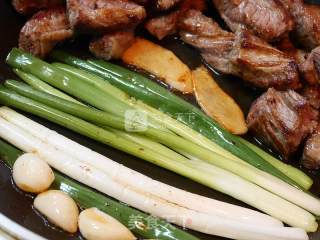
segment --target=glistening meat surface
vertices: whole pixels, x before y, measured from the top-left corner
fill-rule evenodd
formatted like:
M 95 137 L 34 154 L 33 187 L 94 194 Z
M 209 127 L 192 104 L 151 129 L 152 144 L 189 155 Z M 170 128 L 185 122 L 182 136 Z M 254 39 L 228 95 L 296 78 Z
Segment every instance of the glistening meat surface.
M 267 41 L 271 41 L 275 40 L 279 38 L 286 33 L 290 31 L 293 27 L 293 22 L 290 15 L 281 3 L 277 0 L 213 0 L 214 4 L 229 27 L 235 33 L 241 24 L 247 27 L 246 28 L 250 29 L 253 33 Z
M 223 73 L 235 75 L 240 77 L 247 82 L 256 87 L 266 89 L 270 87 L 283 90 L 286 89 L 295 89 L 300 87 L 298 71 L 297 65 L 293 59 L 282 52 L 278 50 L 259 38 L 251 34 L 248 30 L 240 28 L 235 34 L 222 30 L 212 19 L 205 16 L 200 12 L 193 10 L 189 10 L 181 19 L 179 23 L 180 33 L 182 40 L 191 45 L 199 49 L 205 60 L 215 68 Z
M 67 7 L 69 20 L 72 27 L 75 31 L 82 33 L 93 33 L 91 34 L 106 33 L 112 31 L 116 31 L 133 27 L 140 23 L 146 16 L 146 11 L 143 7 L 133 2 L 125 0 L 67 0 Z
M 166 15 L 150 19 L 145 25 L 145 27 L 149 32 L 151 34 L 156 37 L 160 40 L 166 37 L 167 36 L 175 33 L 177 29 L 177 24 L 180 12 L 179 11 L 175 11 L 171 13 Z
M 28 15 L 33 13 L 41 9 L 48 9 L 54 7 L 60 6 L 64 4 L 66 2 L 63 0 L 12 0 L 12 4 L 16 11 L 22 14 Z
M 300 145 L 308 135 L 312 133 L 317 125 L 318 116 L 318 112 L 310 106 L 306 99 L 294 91 L 290 90 L 282 92 L 271 88 L 254 102 L 247 117 L 247 121 L 249 130 L 256 137 L 269 146 L 281 154 L 283 158 L 288 160 L 297 150 Z
M 54 8 L 49 10 L 45 10 L 41 11 L 36 14 L 27 22 L 21 30 L 19 38 L 19 48 L 20 48 L 33 54 L 40 57 L 45 57 L 54 47 L 57 43 L 65 40 L 72 37 L 73 33 L 70 28 L 64 7 Z
M 90 50 L 96 57 L 105 59 L 106 60 L 115 59 L 119 59 L 122 55 L 125 50 L 130 47 L 130 45 L 134 42 L 135 36 L 134 38 L 134 33 L 131 31 L 120 31 L 118 32 L 110 33 L 103 36 L 99 38 L 92 40 L 89 47 Z
M 302 63 L 301 63 L 299 68 L 302 75 L 306 81 L 310 84 L 315 85 L 320 84 L 320 47 L 317 47 L 309 54 L 306 60 Z
M 296 41 L 297 40 L 306 48 L 310 50 L 320 45 L 320 6 L 317 5 L 307 4 L 302 0 L 278 0 L 281 1 L 291 14 L 294 20 L 295 24 L 294 33 Z

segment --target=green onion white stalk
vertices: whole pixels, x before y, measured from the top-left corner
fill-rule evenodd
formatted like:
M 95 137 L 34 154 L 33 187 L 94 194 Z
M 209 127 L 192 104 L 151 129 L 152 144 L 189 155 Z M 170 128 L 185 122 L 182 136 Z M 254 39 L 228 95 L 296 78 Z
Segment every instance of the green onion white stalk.
M 209 234 L 237 239 L 268 240 L 272 239 L 287 240 L 304 240 L 309 239 L 307 235 L 302 229 L 296 228 L 249 225 L 236 221 L 211 216 L 191 210 L 179 206 L 165 201 L 153 196 L 135 191 L 129 187 L 112 180 L 108 175 L 96 168 L 83 162 L 79 161 L 34 137 L 30 134 L 0 117 L 0 131 L 1 137 L 25 151 L 37 153 L 42 159 L 46 161 L 54 168 L 79 181 L 119 200 L 127 203 L 137 208 L 143 209 L 157 216 L 166 217 L 176 224 L 191 229 Z
M 316 215 L 320 215 L 320 201 L 316 198 L 294 187 L 272 175 L 256 168 L 242 161 L 231 161 L 228 159 L 196 144 L 174 134 L 162 131 L 162 130 L 147 127 L 140 133 L 163 144 L 171 148 L 178 150 L 214 165 L 229 171 L 247 180 L 252 182 L 269 191 L 307 210 Z M 34 91 L 28 87 L 13 81 L 8 81 L 5 85 L 16 91 L 50 106 L 59 109 L 59 110 L 98 124 L 103 124 L 117 128 L 123 128 L 120 130 L 125 130 L 125 121 L 123 117 L 115 117 L 104 112 L 87 107 L 78 105 L 43 93 Z
M 80 183 L 56 171 L 54 171 L 55 177 L 54 183 L 51 187 L 54 189 L 63 191 L 75 200 L 81 209 L 96 208 L 104 212 L 113 217 L 132 230 L 136 235 L 146 239 L 171 240 L 199 240 L 198 238 L 170 224 L 166 221 L 159 219 L 132 208 L 125 204 L 119 202 Z M 0 158 L 7 165 L 12 168 L 17 158 L 23 154 L 21 151 L 4 141 L 0 138 Z M 147 226 L 151 219 L 158 224 L 152 228 L 141 228 L 141 226 Z M 132 217 L 134 216 L 134 224 L 132 224 Z
M 115 180 L 140 191 L 146 191 L 163 199 L 187 208 L 211 215 L 215 215 L 240 221 L 245 223 L 266 225 L 281 226 L 281 222 L 267 215 L 255 211 L 219 201 L 194 194 L 182 190 L 154 180 L 140 173 L 128 168 L 69 139 L 61 135 L 6 107 L 0 107 L 0 116 L 42 141 L 51 145 L 77 159 L 93 166 L 105 172 Z
M 40 103 L 16 94 L 10 90 L 0 89 L 0 98 L 2 102 L 9 106 L 14 106 L 22 110 L 32 113 L 61 125 L 79 133 L 148 161 L 187 177 L 200 183 L 227 194 L 245 202 L 292 226 L 300 227 L 308 231 L 316 231 L 317 224 L 313 215 L 293 204 L 261 188 L 254 184 L 247 181 L 240 177 L 213 165 L 203 162 L 202 163 L 189 161 L 179 161 L 171 159 L 144 148 L 103 129 L 73 116 Z M 210 168 L 210 173 L 203 174 L 203 170 Z
M 18 224 L 0 213 L 0 230 L 3 230 L 8 233 L 12 236 L 19 239 L 30 240 L 46 240 L 46 239 L 34 233 Z M 8 239 L 6 240 L 10 240 L 12 239 Z M 1 235 L 0 238 L 1 240 Z

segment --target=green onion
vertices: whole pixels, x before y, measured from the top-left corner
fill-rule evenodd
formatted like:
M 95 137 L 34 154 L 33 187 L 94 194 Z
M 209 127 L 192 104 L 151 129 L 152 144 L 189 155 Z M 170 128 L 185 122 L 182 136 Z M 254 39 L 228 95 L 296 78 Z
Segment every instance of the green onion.
M 196 240 L 199 239 L 171 225 L 167 222 L 151 216 L 129 207 L 127 205 L 121 204 L 87 187 L 72 180 L 57 172 L 55 172 L 55 179 L 52 188 L 61 190 L 68 194 L 78 203 L 81 208 L 87 208 L 96 207 L 118 220 L 123 224 L 128 227 L 136 234 L 144 238 L 167 240 Z M 0 139 L 0 157 L 8 166 L 12 168 L 15 161 L 22 153 L 21 151 L 8 144 Z M 151 220 L 157 223 L 156 227 L 152 228 L 145 227 Z M 136 224 L 131 224 L 135 220 Z
M 205 135 L 210 132 L 209 138 L 213 140 L 219 145 L 227 149 L 239 157 L 260 169 L 272 174 L 293 185 L 297 186 L 296 182 L 291 179 L 270 164 L 245 145 L 234 138 L 237 138 L 221 129 L 215 124 L 199 110 L 188 103 L 170 93 L 166 90 L 156 85 L 147 79 L 129 71 L 124 69 L 127 73 L 126 78 L 122 78 L 122 82 L 128 89 L 135 90 L 139 93 L 145 93 L 149 88 L 149 93 L 145 97 L 148 95 L 151 99 L 156 96 L 159 96 L 158 103 L 159 105 L 163 99 L 166 103 L 164 106 L 170 107 L 167 112 L 174 114 L 179 110 L 187 114 L 195 114 L 196 119 L 189 123 L 191 127 Z M 13 49 L 7 58 L 7 62 L 15 68 L 20 68 L 25 71 L 33 74 L 45 81 L 63 90 L 68 89 L 68 93 L 72 95 L 76 95 L 81 99 L 86 101 L 92 105 L 101 109 L 118 115 L 124 114 L 128 107 L 125 103 L 114 102 L 115 99 L 110 97 L 107 102 L 101 98 L 102 94 L 106 97 L 106 93 L 100 89 L 93 91 L 92 86 L 83 82 L 73 81 L 73 77 L 67 74 L 63 74 L 56 68 L 32 56 L 17 49 Z M 143 78 L 150 85 L 143 85 L 140 78 Z M 147 86 L 149 87 L 139 92 L 139 88 Z M 137 85 L 128 84 L 130 79 Z M 177 118 L 183 121 L 186 119 L 184 116 Z M 119 77 L 114 77 L 114 81 L 119 81 Z M 166 93 L 166 99 L 164 99 L 162 94 Z M 115 103 L 118 108 L 113 108 Z M 190 121 L 190 116 L 188 115 L 187 119 Z M 76 86 L 77 92 L 73 91 Z M 159 87 L 153 89 L 152 86 Z M 134 78 L 131 78 L 133 73 Z M 159 92 L 161 90 L 164 92 Z
M 216 153 L 222 155 L 228 159 L 237 161 L 243 163 L 240 159 L 229 153 L 224 151 L 212 142 L 209 140 L 192 131 L 192 130 L 168 116 L 159 111 L 147 106 L 141 102 L 132 100 L 128 101 L 128 96 L 122 92 L 112 86 L 107 82 L 96 76 L 74 68 L 67 65 L 58 63 L 54 63 L 53 65 L 63 71 L 67 73 L 85 81 L 93 84 L 100 89 L 104 90 L 108 94 L 112 95 L 118 98 L 124 102 L 130 103 L 132 107 L 133 107 L 139 111 L 146 112 L 157 120 L 158 118 L 161 121 L 166 123 L 167 127 L 169 127 L 171 131 L 175 132 L 180 135 L 191 141 L 194 141 L 200 145 L 207 148 Z M 289 165 L 286 165 L 280 161 L 276 159 L 272 161 L 261 156 L 262 157 L 271 164 L 296 182 L 305 189 L 309 189 L 312 184 L 312 180 L 305 174 L 301 171 Z M 239 139 L 241 142 L 242 140 L 240 137 Z
M 133 191 L 127 187 L 119 185 L 119 183 L 112 181 L 107 177 L 102 175 L 98 170 L 93 168 L 89 165 L 84 166 L 90 170 L 90 174 L 86 173 L 83 163 L 77 163 L 73 159 L 62 153 L 53 150 L 49 145 L 45 144 L 13 125 L 0 118 L 0 133 L 4 137 L 28 152 L 36 150 L 39 156 L 50 164 L 73 176 L 77 179 L 107 192 L 112 192 L 118 195 L 120 194 L 122 199 L 135 199 L 136 203 L 160 210 L 160 214 L 170 214 L 174 212 L 176 223 L 191 228 L 199 230 L 205 233 L 228 237 L 229 238 L 270 240 L 268 239 L 291 240 L 307 240 L 308 237 L 305 231 L 299 228 L 294 228 L 279 226 L 250 225 L 240 222 L 216 217 L 193 211 L 167 202 L 160 199 L 158 200 L 149 196 L 144 196 Z M 141 227 L 152 228 L 149 224 L 146 226 L 139 226 Z M 95 186 L 98 181 L 100 183 Z M 135 219 L 133 223 L 135 227 Z M 78 172 L 82 172 L 80 175 Z M 152 227 L 155 227 L 153 223 Z
M 180 206 L 216 217 L 220 217 L 228 219 L 256 225 L 269 226 L 282 226 L 281 222 L 267 215 L 251 210 L 194 194 L 185 191 L 160 182 L 152 179 L 142 174 L 124 166 L 73 141 L 56 132 L 51 130 L 40 124 L 6 107 L 0 107 L 0 113 L 2 118 L 9 122 L 4 125 L 10 126 L 10 123 L 14 125 L 11 129 L 19 128 L 26 132 L 22 135 L 32 134 L 27 139 L 29 144 L 34 137 L 49 145 L 46 151 L 51 147 L 53 147 L 60 151 L 65 153 L 82 162 L 102 171 L 113 178 L 113 180 L 135 189 L 142 193 L 149 193 L 155 196 L 173 203 Z M 16 141 L 12 141 L 12 137 L 8 138 L 8 127 L 3 135 L 22 148 L 27 152 L 35 150 L 34 148 L 26 148 L 25 144 L 17 143 Z M 39 145 L 35 140 L 33 146 Z M 22 139 L 20 135 L 19 140 Z
M 36 77 L 30 74 L 26 73 L 19 69 L 14 69 L 13 71 L 24 81 L 31 86 L 39 90 L 53 95 L 58 96 L 64 99 L 77 103 L 81 104 L 83 104 L 68 95 L 52 87 L 46 83 L 42 81 Z
M 206 161 L 218 167 L 225 169 L 274 193 L 312 212 L 317 215 L 320 215 L 320 201 L 301 191 L 283 182 L 277 178 L 267 174 L 249 165 L 239 163 L 234 161 L 230 161 L 222 156 L 214 153 L 207 149 L 186 140 L 177 135 L 173 134 L 149 127 L 146 127 L 137 132 L 157 141 L 173 149 L 177 149 L 197 158 L 198 159 Z M 113 116 L 104 112 L 75 104 L 45 93 L 40 92 L 29 87 L 22 83 L 10 80 L 5 83 L 6 86 L 25 96 L 59 110 L 100 125 L 105 125 L 122 130 L 126 130 L 126 124 L 131 125 L 133 123 L 125 123 L 126 119 Z
M 295 186 L 300 187 L 297 183 L 258 155 L 258 154 L 246 145 L 241 142 L 238 137 L 231 134 L 224 130 L 215 122 L 196 107 L 176 96 L 164 88 L 153 82 L 141 75 L 107 62 L 96 60 L 87 62 L 59 51 L 55 51 L 51 54 L 53 58 L 74 66 L 87 70 L 104 78 L 112 84 L 130 95 L 162 111 L 170 114 L 181 122 L 187 125 L 238 157 L 252 165 L 277 177 Z M 8 62 L 14 66 L 24 67 L 19 63 L 18 55 L 23 53 L 13 53 L 14 57 L 9 55 Z
M 172 160 L 147 149 L 143 149 L 138 145 L 121 138 L 107 131 L 75 117 L 32 100 L 19 95 L 9 90 L 1 88 L 0 93 L 0 101 L 6 105 L 13 106 L 17 108 L 34 114 L 54 122 L 89 137 L 146 160 L 175 172 L 239 199 L 293 226 L 298 226 L 312 232 L 316 228 L 314 217 L 302 209 L 275 195 L 224 170 L 198 161 L 189 161 Z M 310 203 L 312 208 L 319 201 L 313 201 L 312 197 L 301 192 L 303 194 L 302 202 Z M 295 200 L 301 201 L 299 191 L 296 190 L 297 197 Z M 287 188 L 288 194 L 296 188 Z M 213 153 L 204 151 L 205 154 L 211 155 Z M 276 188 L 284 185 L 279 184 Z
M 154 123 L 161 125 L 165 124 L 169 129 L 179 135 L 204 147 L 231 160 L 243 163 L 245 162 L 223 149 L 218 145 L 179 122 L 172 118 L 157 110 L 146 105 L 139 101 L 136 101 L 132 99 L 128 100 L 130 98 L 126 94 L 120 91 L 116 88 L 112 86 L 106 81 L 94 75 L 85 72 L 64 64 L 58 63 L 54 63 L 53 65 L 68 74 L 82 80 L 92 84 L 105 92 L 109 95 L 112 95 L 120 100 L 129 104 L 135 109 L 139 111 L 144 112 L 151 116 L 155 119 Z M 293 180 L 297 182 L 304 189 L 309 189 L 313 183 L 311 178 L 310 178 L 301 171 L 291 166 L 285 167 L 283 163 L 275 158 L 271 163 L 269 159 L 265 159 L 262 155 L 262 157 L 271 164 Z M 239 140 L 243 140 L 240 137 Z
M 260 148 L 246 140 L 241 138 L 239 138 L 241 141 L 267 161 L 275 167 L 281 171 L 289 177 L 294 180 L 301 186 L 305 189 L 310 189 L 313 183 L 312 179 L 302 171 L 296 168 L 277 159 L 270 154 L 264 151 Z

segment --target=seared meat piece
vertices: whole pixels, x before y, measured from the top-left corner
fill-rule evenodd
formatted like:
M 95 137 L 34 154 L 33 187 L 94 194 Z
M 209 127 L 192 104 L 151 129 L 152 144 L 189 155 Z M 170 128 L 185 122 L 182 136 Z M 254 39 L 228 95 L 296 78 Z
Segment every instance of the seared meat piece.
M 289 38 L 289 36 L 285 36 L 279 41 L 275 43 L 276 48 L 283 52 L 295 60 L 298 65 L 303 63 L 306 59 L 308 54 L 307 52 L 301 49 L 296 48 Z
M 320 127 L 317 128 L 317 129 L 311 136 L 307 141 L 305 146 L 302 158 L 302 164 L 305 168 L 314 170 L 318 170 L 320 167 Z
M 189 10 L 180 18 L 179 23 L 180 35 L 183 41 L 197 48 L 201 51 L 202 57 L 215 68 L 220 71 L 224 73 L 231 74 L 237 74 L 237 71 L 234 71 L 234 68 L 230 61 L 229 57 L 235 38 L 234 34 L 223 30 L 219 26 L 219 25 L 210 18 L 207 17 L 200 12 L 195 10 Z
M 231 36 L 217 35 L 216 37 L 212 38 L 204 36 L 204 37 L 192 33 L 184 32 L 180 32 L 181 37 L 183 41 L 199 49 L 200 49 L 202 57 L 213 67 L 219 71 L 223 73 L 237 75 L 239 74 L 237 69 L 230 60 L 229 55 L 232 49 L 234 41 L 234 37 L 232 34 Z
M 156 8 L 159 10 L 168 10 L 172 8 L 182 1 L 183 0 L 156 0 Z
M 205 0 L 200 0 L 196 1 L 190 0 L 185 0 L 179 5 L 179 9 L 168 14 L 150 19 L 145 25 L 145 27 L 149 32 L 151 34 L 156 37 L 160 40 L 164 38 L 169 35 L 173 34 L 177 32 L 177 26 L 180 15 L 189 10 L 192 9 L 196 10 L 201 11 L 205 10 L 206 6 L 206 4 Z
M 235 35 L 231 33 L 226 31 L 222 30 L 219 25 L 210 18 L 205 16 L 199 11 L 192 9 L 188 11 L 187 11 L 180 17 L 179 22 L 179 29 L 193 34 L 205 37 L 214 37 L 218 35 L 229 36 Z
M 103 37 L 99 38 L 96 39 L 91 42 L 89 48 L 90 50 L 96 57 L 105 59 L 106 60 L 113 59 L 117 59 L 121 58 L 122 55 L 125 50 L 129 48 L 134 41 L 134 33 L 131 31 L 120 31 L 122 32 L 117 32 L 104 35 Z
M 34 15 L 24 26 L 21 30 L 19 38 L 19 48 L 29 52 L 39 57 L 45 57 L 54 47 L 57 43 L 69 38 L 72 37 L 73 33 L 69 25 L 65 10 L 62 6 L 61 8 L 55 8 L 48 10 L 41 11 Z
M 204 59 L 215 68 L 220 71 L 227 74 L 232 74 L 237 76 L 257 87 L 266 89 L 270 87 L 274 87 L 278 89 L 296 89 L 300 86 L 297 68 L 295 61 L 270 45 L 262 40 L 254 36 L 246 30 L 240 29 L 234 34 L 223 30 L 211 19 L 203 15 L 199 11 L 190 10 L 180 19 L 179 28 L 182 30 L 180 34 L 183 41 L 199 48 Z
M 266 89 L 270 87 L 273 87 L 279 90 L 292 89 L 296 89 L 300 87 L 299 77 L 297 65 L 295 61 L 282 52 L 276 49 L 264 41 L 253 35 L 246 30 L 239 30 L 236 35 L 236 39 L 233 46 L 233 49 L 230 53 L 230 59 L 234 66 L 236 66 L 238 70 L 238 76 L 257 87 Z
M 12 4 L 16 10 L 18 12 L 22 14 L 28 15 L 34 13 L 39 10 L 42 9 L 46 9 L 54 7 L 61 6 L 64 4 L 64 0 L 12 0 Z
M 320 82 L 320 47 L 317 47 L 310 53 L 305 61 L 301 64 L 300 65 L 300 71 L 304 78 L 309 84 L 314 84 L 312 85 L 319 84 Z
M 320 110 L 320 87 L 319 85 L 315 85 L 311 86 L 309 85 L 304 88 L 302 92 L 302 96 L 304 96 L 307 100 L 311 106 L 318 110 Z
M 301 76 L 303 77 L 305 81 L 312 85 L 319 84 L 320 82 L 320 47 L 319 47 L 315 49 L 309 54 L 305 51 L 300 49 L 295 48 L 294 45 L 290 42 L 289 38 L 284 38 L 278 43 L 277 44 L 277 48 L 281 50 L 285 53 L 293 58 L 298 64 L 299 71 Z
M 313 132 L 317 124 L 318 112 L 312 108 L 304 98 L 294 91 L 292 90 L 281 92 L 271 88 L 254 102 L 247 117 L 248 128 L 256 137 L 277 151 L 287 160 L 296 152 L 299 146 L 306 137 Z
M 272 41 L 279 38 L 279 37 L 293 29 L 293 22 L 289 13 L 278 0 L 213 0 L 213 2 L 230 29 L 234 32 L 238 29 L 240 25 L 244 25 L 255 34 L 260 37 L 268 41 Z
M 160 40 L 164 38 L 169 35 L 176 33 L 177 29 L 177 24 L 180 12 L 178 10 L 167 15 L 162 16 L 151 19 L 146 23 L 145 27 L 150 33 L 151 34 L 156 37 Z
M 320 45 L 320 6 L 317 5 L 307 4 L 302 0 L 280 0 L 283 4 L 290 12 L 295 22 L 296 26 L 293 31 L 297 40 L 306 48 L 310 50 Z
M 117 31 L 121 29 L 126 29 L 134 26 L 141 22 L 146 16 L 146 13 L 144 8 L 136 3 L 125 0 L 67 0 L 67 5 L 69 20 L 72 27 L 75 30 L 82 33 L 105 33 L 111 31 Z

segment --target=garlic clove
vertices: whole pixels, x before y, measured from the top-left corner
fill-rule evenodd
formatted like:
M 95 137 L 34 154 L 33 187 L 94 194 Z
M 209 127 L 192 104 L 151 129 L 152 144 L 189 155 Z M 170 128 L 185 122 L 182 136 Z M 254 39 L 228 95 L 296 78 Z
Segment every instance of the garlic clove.
M 13 179 L 16 185 L 22 190 L 27 192 L 36 193 L 40 193 L 48 189 L 54 180 L 54 174 L 52 170 L 49 165 L 35 154 L 28 153 L 22 155 L 18 158 L 14 164 L 13 169 Z
M 117 220 L 96 208 L 92 208 L 84 210 L 80 214 L 78 223 L 81 234 L 87 239 L 90 240 L 132 240 L 136 239 L 134 235 L 122 224 Z
M 77 226 L 79 211 L 77 206 L 73 199 L 63 192 L 56 190 L 50 190 L 40 194 L 35 198 L 34 203 L 34 207 L 40 212 L 51 222 L 57 226 L 68 232 L 73 233 L 77 232 Z

